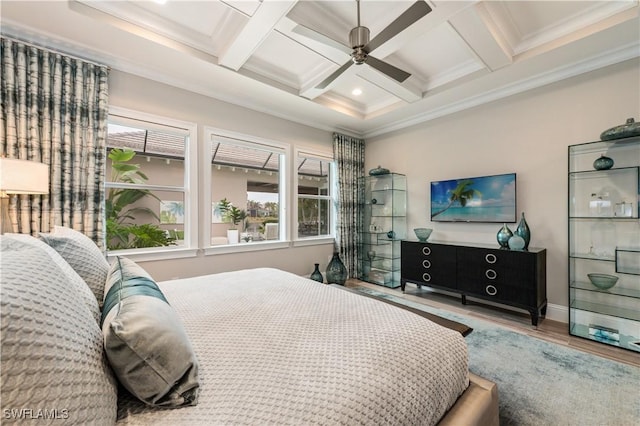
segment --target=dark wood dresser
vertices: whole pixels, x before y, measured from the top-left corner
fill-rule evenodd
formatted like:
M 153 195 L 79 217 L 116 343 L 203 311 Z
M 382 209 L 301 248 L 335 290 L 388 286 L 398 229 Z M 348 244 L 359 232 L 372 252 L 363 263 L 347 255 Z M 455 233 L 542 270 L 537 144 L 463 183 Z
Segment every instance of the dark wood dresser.
M 464 305 L 468 296 L 527 310 L 531 315 L 532 325 L 537 326 L 539 318 L 545 316 L 547 303 L 546 290 L 546 248 L 530 248 L 526 251 L 513 251 L 480 244 L 467 244 L 411 241 L 403 240 L 401 244 L 401 288 L 404 292 L 407 281 L 413 283 L 460 294 Z

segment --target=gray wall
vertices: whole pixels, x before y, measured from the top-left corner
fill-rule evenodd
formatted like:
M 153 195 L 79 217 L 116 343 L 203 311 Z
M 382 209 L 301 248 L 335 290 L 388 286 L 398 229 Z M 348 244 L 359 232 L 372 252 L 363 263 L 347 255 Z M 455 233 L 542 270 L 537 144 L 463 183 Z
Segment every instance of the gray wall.
M 549 302 L 555 305 L 557 315 L 564 321 L 568 297 L 567 268 L 567 157 L 568 145 L 598 140 L 603 130 L 625 122 L 630 117 L 640 120 L 640 60 L 635 59 L 498 101 L 368 140 L 366 146 L 367 169 L 381 165 L 395 172 L 406 174 L 408 182 L 408 227 L 433 227 L 432 239 L 449 241 L 495 243 L 500 224 L 449 224 L 430 222 L 429 205 L 430 181 L 516 172 L 518 217 L 524 211 L 532 233 L 531 246 L 547 248 L 547 285 Z

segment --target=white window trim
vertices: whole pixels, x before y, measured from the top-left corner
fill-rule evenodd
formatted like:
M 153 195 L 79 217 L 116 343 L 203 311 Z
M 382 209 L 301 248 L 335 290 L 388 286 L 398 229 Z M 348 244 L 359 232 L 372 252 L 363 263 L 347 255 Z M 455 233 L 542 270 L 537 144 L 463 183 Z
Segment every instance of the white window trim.
M 143 121 L 148 128 L 166 131 L 169 126 L 186 132 L 187 144 L 185 152 L 184 166 L 185 170 L 184 195 L 185 204 L 184 245 L 177 247 L 146 248 L 122 250 L 116 250 L 108 252 L 108 258 L 113 258 L 117 256 L 126 256 L 135 261 L 145 261 L 195 257 L 198 251 L 198 168 L 193 166 L 197 164 L 198 152 L 198 135 L 196 123 L 184 121 L 116 106 L 109 106 L 109 116 L 117 116 L 118 121 L 124 122 L 128 121 L 133 124 Z M 150 187 L 158 187 L 153 185 L 146 185 Z
M 292 197 L 294 206 L 292 209 L 292 227 L 291 231 L 292 235 L 293 246 L 306 246 L 327 244 L 335 242 L 335 236 L 337 216 L 337 212 L 335 207 L 337 199 L 336 172 L 335 160 L 331 151 L 325 150 L 320 150 L 304 147 L 295 147 L 292 164 L 293 174 Z M 331 169 L 329 178 L 331 187 L 331 193 L 329 199 L 331 204 L 330 215 L 330 233 L 325 235 L 298 238 L 297 222 L 298 224 L 298 186 L 299 180 L 297 164 L 297 160 L 299 156 L 303 156 L 332 163 L 335 165 Z M 310 198 L 327 199 L 327 197 L 313 196 L 307 196 Z
M 291 241 L 256 241 L 258 242 L 253 242 L 233 244 L 227 244 L 223 245 L 206 247 L 204 250 L 205 255 L 236 253 L 282 249 L 291 247 Z
M 280 240 L 276 241 L 268 241 L 211 246 L 211 226 L 205 226 L 203 246 L 205 255 L 247 252 L 252 251 L 287 248 L 291 246 L 289 223 L 291 219 L 288 215 L 288 207 L 291 202 L 291 190 L 288 181 L 288 176 L 291 160 L 291 146 L 286 143 L 255 136 L 204 125 L 204 141 L 203 146 L 205 151 L 201 158 L 200 165 L 204 175 L 203 180 L 205 191 L 201 213 L 205 223 L 211 221 L 211 209 L 212 201 L 211 196 L 212 188 L 211 169 L 212 165 L 210 156 L 212 151 L 213 137 L 219 137 L 231 139 L 227 142 L 250 147 L 259 146 L 266 149 L 281 151 L 284 156 L 279 173 L 280 194 L 282 198 L 280 202 L 279 221 Z

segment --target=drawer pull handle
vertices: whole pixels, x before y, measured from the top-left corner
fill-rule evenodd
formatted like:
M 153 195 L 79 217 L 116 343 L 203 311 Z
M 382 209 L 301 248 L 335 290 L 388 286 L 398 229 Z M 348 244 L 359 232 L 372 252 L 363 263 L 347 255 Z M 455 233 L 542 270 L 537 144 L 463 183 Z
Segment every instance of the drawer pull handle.
M 497 278 L 497 274 L 495 270 L 491 269 L 487 269 L 485 273 L 485 275 L 487 278 L 492 280 Z
M 425 255 L 429 255 L 431 254 L 431 250 L 430 247 L 426 246 L 422 248 L 422 253 Z
M 423 260 L 422 264 L 425 269 L 429 269 L 431 267 L 431 263 L 428 259 L 424 259 L 426 260 Z
M 431 278 L 430 274 L 429 274 L 425 272 L 422 276 L 423 280 L 423 281 L 428 282 L 432 279 Z
M 495 296 L 496 295 L 498 291 L 496 287 L 492 285 L 487 285 L 485 289 L 486 293 L 491 296 Z
M 485 256 L 486 263 L 492 264 L 496 263 L 497 259 L 497 258 L 494 254 L 490 253 Z

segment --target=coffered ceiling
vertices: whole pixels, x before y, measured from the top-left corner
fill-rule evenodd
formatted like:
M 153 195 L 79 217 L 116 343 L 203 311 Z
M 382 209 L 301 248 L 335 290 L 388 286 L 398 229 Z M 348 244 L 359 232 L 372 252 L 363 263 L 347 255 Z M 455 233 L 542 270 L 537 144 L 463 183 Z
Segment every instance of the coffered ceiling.
M 308 125 L 365 137 L 377 135 L 640 56 L 640 25 L 638 1 L 457 1 L 427 0 L 411 24 L 407 11 L 425 0 L 408 1 L 361 0 L 360 5 L 360 24 L 370 29 L 373 48 L 371 55 L 411 75 L 401 83 L 372 67 L 373 62 L 350 66 L 323 89 L 317 86 L 350 60 L 349 31 L 357 25 L 357 2 L 353 0 L 167 1 L 0 1 L 2 34 L 47 46 L 122 70 Z M 387 33 L 377 38 L 388 26 L 391 34 Z M 402 23 L 392 24 L 399 16 Z

